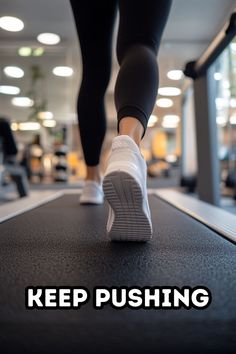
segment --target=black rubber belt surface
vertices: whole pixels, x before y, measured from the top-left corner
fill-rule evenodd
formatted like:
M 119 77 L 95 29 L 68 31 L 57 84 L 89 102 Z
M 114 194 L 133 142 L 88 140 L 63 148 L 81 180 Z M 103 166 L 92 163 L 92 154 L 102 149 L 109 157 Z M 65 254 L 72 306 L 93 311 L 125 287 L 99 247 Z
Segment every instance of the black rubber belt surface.
M 155 234 L 152 241 L 146 244 L 130 243 L 112 243 L 106 238 L 105 229 L 107 217 L 107 206 L 78 206 L 78 196 L 67 195 L 12 219 L 0 225 L 0 350 L 2 354 L 11 353 L 146 353 L 230 353 L 236 349 L 236 250 L 235 246 L 195 220 L 155 197 L 151 196 L 150 201 Z M 212 304 L 205 310 L 132 310 L 128 309 L 114 310 L 108 305 L 102 310 L 93 310 L 91 301 L 79 310 L 25 310 L 24 291 L 28 285 L 86 286 L 91 290 L 96 285 L 113 286 L 187 286 L 205 285 L 211 290 L 213 298 Z

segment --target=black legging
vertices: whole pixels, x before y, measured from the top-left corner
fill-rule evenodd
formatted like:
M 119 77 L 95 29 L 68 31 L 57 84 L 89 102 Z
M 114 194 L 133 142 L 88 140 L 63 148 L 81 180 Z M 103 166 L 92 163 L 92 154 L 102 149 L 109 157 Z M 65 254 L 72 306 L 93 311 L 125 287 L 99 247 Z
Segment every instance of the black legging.
M 115 87 L 115 102 L 118 118 L 118 130 L 120 120 L 124 117 L 136 117 L 142 124 L 145 132 L 149 118 L 154 106 L 158 88 L 158 69 L 156 57 L 159 47 L 161 38 L 168 16 L 172 0 L 140 0 L 136 1 L 128 0 L 70 0 L 75 20 L 81 48 L 83 67 L 83 75 L 77 105 L 80 134 L 86 165 L 95 166 L 99 163 L 100 153 L 106 130 L 106 119 L 104 105 L 104 95 L 110 79 L 111 65 L 112 38 L 117 6 L 119 7 L 120 18 L 117 45 L 117 56 L 120 68 Z

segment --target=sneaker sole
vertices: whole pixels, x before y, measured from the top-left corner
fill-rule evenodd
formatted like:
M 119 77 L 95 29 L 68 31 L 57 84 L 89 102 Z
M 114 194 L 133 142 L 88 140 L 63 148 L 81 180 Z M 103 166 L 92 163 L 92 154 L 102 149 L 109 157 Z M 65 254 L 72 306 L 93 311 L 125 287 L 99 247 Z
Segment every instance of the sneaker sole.
M 112 226 L 108 234 L 112 241 L 141 241 L 145 242 L 150 240 L 152 236 L 152 231 L 150 222 L 143 209 L 143 198 L 142 191 L 137 181 L 128 173 L 122 171 L 110 172 L 104 179 L 103 186 L 104 194 L 114 213 L 114 218 Z

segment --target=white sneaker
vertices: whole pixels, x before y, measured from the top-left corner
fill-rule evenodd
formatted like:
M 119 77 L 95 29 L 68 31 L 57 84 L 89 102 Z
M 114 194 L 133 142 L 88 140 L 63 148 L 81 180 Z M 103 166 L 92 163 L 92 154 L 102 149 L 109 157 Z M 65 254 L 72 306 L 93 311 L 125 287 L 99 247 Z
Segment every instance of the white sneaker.
M 147 193 L 146 181 L 147 175 L 147 168 L 146 163 L 137 145 L 129 136 L 121 135 L 113 139 L 113 141 L 110 155 L 108 159 L 108 163 L 103 182 L 103 188 L 105 196 L 109 204 L 109 212 L 107 226 L 107 230 L 108 234 L 112 240 L 127 241 L 147 241 L 151 239 L 152 235 L 152 225 Z
M 102 188 L 102 185 L 96 182 L 97 181 L 87 180 L 84 185 L 80 198 L 80 204 L 102 204 L 104 201 L 104 196 Z

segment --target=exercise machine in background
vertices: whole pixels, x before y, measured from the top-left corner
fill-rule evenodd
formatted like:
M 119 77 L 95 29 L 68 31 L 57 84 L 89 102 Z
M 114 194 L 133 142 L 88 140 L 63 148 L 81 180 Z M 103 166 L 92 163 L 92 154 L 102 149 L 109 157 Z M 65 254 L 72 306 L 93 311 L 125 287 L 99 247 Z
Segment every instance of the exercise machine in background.
M 6 183 L 8 177 L 16 184 L 16 186 L 19 196 L 19 197 L 23 197 L 27 196 L 29 192 L 29 188 L 26 174 L 25 169 L 21 166 L 17 160 L 17 156 L 18 150 L 13 133 L 10 126 L 9 121 L 5 118 L 1 117 L 0 120 L 0 188 L 3 188 Z

